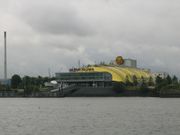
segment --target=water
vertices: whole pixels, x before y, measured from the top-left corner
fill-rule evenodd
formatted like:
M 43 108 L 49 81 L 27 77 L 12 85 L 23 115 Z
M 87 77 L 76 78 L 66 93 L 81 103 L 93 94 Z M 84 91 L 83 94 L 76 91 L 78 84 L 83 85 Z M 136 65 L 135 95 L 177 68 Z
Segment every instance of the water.
M 180 135 L 180 99 L 176 98 L 136 98 L 131 98 L 40 98 L 0 98 L 0 135 L 121 135 Z

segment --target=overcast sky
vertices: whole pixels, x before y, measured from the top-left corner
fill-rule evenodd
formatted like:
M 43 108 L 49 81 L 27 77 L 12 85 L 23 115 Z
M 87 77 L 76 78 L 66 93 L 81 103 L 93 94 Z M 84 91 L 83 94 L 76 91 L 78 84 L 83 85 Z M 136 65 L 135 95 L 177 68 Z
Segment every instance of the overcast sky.
M 7 40 L 8 50 L 8 77 L 14 74 L 37 76 L 40 75 L 44 76 L 48 75 L 48 68 L 50 68 L 53 75 L 56 72 L 65 71 L 74 66 L 74 67 L 78 65 L 78 60 L 80 60 L 83 65 L 97 63 L 101 61 L 110 62 L 108 61 L 115 59 L 116 55 L 121 55 L 125 58 L 130 58 L 137 59 L 139 67 L 148 68 L 155 72 L 163 71 L 180 76 L 180 0 L 0 0 L 0 78 L 3 78 L 3 31 L 7 31 L 8 41 Z

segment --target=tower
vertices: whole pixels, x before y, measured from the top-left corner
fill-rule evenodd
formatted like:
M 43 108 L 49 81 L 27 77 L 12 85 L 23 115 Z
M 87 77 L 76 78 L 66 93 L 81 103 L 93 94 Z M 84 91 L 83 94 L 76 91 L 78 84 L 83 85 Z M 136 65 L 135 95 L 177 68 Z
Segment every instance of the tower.
M 7 79 L 7 51 L 6 48 L 7 50 L 6 45 L 6 37 L 7 39 L 6 34 L 6 30 L 4 33 L 4 79 Z

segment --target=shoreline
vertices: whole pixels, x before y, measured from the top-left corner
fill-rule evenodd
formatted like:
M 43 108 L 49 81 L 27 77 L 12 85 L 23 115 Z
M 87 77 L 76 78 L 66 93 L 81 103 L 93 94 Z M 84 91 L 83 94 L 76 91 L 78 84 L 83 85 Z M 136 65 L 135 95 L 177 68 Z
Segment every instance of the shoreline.
M 40 92 L 24 93 L 22 92 L 20 93 L 12 91 L 0 91 L 0 98 L 56 98 L 75 97 L 151 97 L 168 98 L 180 98 L 180 94 L 178 91 L 180 90 L 171 90 L 168 92 L 165 90 L 158 92 L 154 90 L 143 91 L 139 90 L 126 90 L 116 91 L 111 88 L 93 88 L 95 89 L 89 88 L 82 88 L 84 89 L 79 89 L 68 91 L 66 91 L 62 93 L 61 92 L 51 93 L 47 91 L 45 92 Z

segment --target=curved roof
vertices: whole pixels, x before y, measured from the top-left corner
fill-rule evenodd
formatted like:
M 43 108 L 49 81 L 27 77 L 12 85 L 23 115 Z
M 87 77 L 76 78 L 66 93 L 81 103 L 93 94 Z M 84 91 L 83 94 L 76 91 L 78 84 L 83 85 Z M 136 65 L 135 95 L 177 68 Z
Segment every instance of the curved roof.
M 149 72 L 136 68 L 125 67 L 113 66 L 93 66 L 90 68 L 93 68 L 95 72 L 107 72 L 112 74 L 112 80 L 118 82 L 126 82 L 127 80 L 127 79 L 131 82 L 133 82 L 133 76 L 136 76 L 137 80 L 141 80 L 143 76 L 144 79 L 148 79 L 151 75 Z

